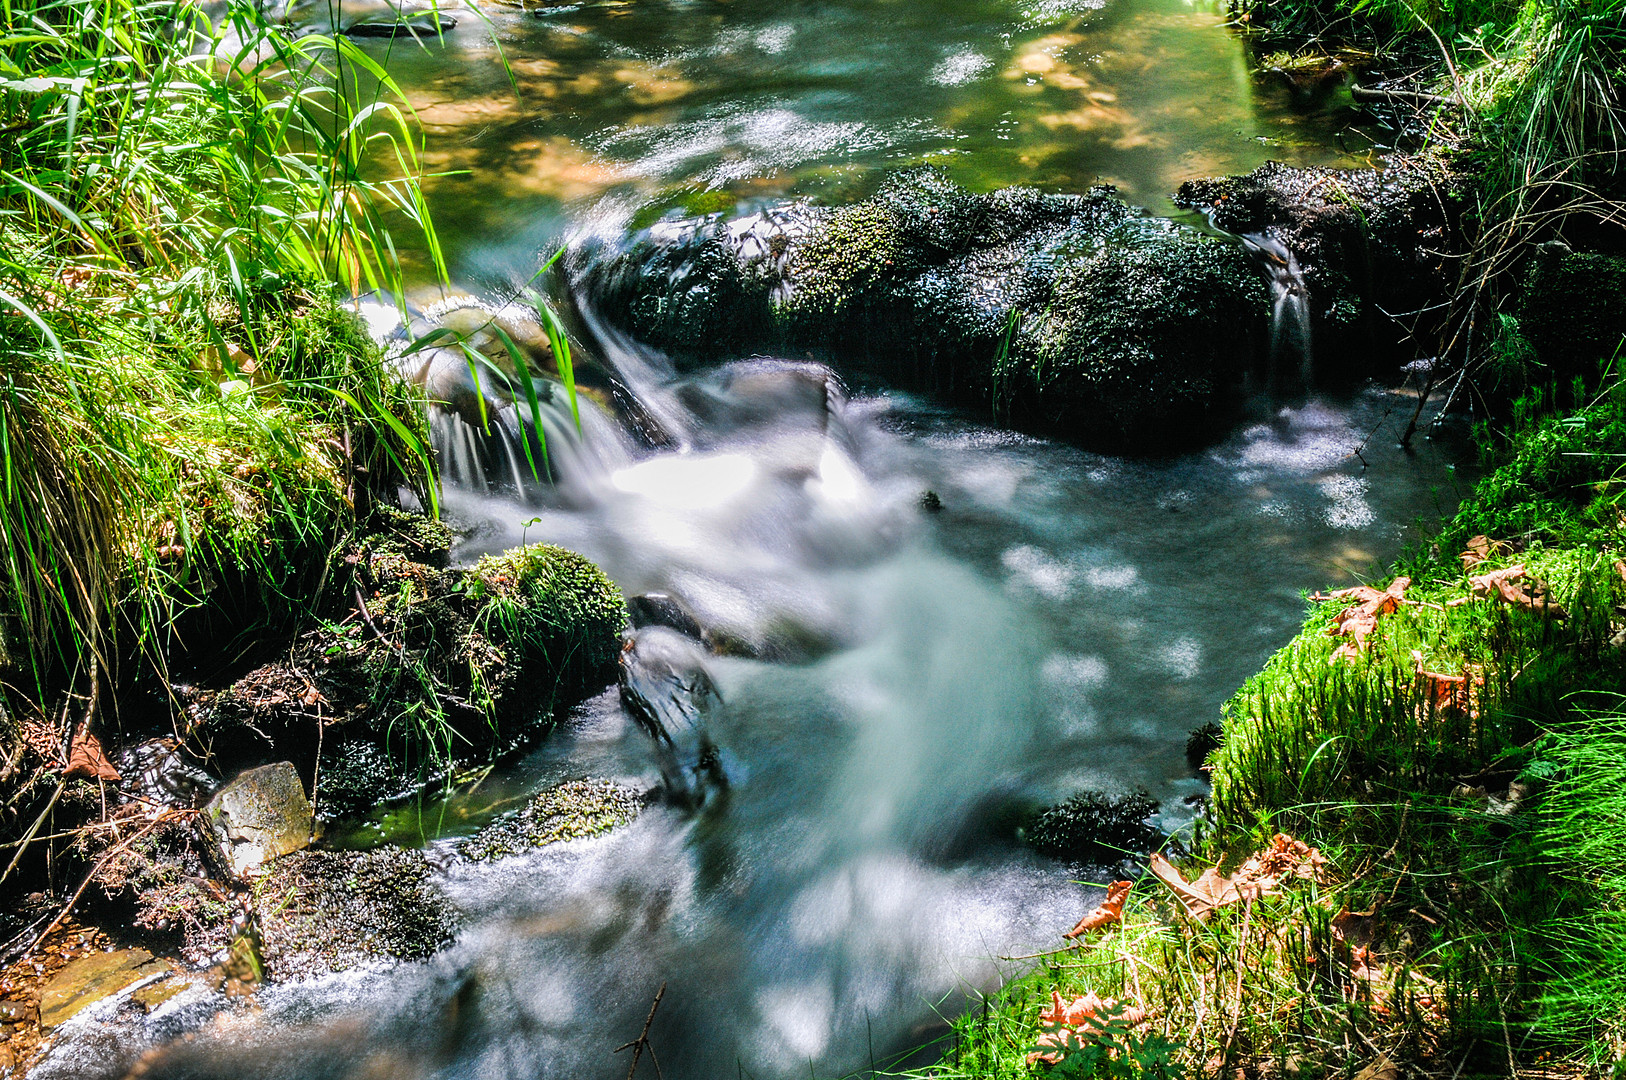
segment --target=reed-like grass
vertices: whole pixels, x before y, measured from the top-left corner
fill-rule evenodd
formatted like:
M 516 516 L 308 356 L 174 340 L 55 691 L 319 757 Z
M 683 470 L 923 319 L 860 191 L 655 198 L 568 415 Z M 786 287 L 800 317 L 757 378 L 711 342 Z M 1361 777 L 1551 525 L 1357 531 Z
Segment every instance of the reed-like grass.
M 332 542 L 370 495 L 404 483 L 429 495 L 431 467 L 419 407 L 344 307 L 344 297 L 364 289 L 397 289 L 399 271 L 389 224 L 403 214 L 439 258 L 419 187 L 416 134 L 384 71 L 342 36 L 291 36 L 266 22 L 256 4 L 232 3 L 214 24 L 197 4 L 126 0 L 20 0 L 0 7 L 0 480 L 6 496 L 0 504 L 0 635 L 7 680 L 32 694 L 51 681 L 101 668 L 143 643 L 158 660 L 178 614 L 206 600 L 274 614 L 306 593 L 290 583 L 319 569 Z M 383 146 L 398 167 L 390 176 L 369 177 L 363 167 Z M 364 77 L 372 98 L 356 96 Z

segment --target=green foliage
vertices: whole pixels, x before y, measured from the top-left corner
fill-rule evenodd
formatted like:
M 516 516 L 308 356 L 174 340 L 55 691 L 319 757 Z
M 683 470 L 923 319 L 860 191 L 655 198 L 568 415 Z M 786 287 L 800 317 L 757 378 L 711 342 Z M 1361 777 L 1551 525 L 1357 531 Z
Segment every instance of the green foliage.
M 1514 404 L 1507 434 L 1496 440 L 1485 434 L 1481 441 L 1493 458 L 1502 460 L 1478 485 L 1474 498 L 1465 503 L 1444 538 L 1453 544 L 1473 535 L 1572 542 L 1601 533 L 1618 532 L 1626 455 L 1626 384 L 1616 378 L 1590 401 L 1584 400 L 1572 411 L 1554 412 L 1551 395 L 1536 389 L 1520 397 Z
M 314 573 L 368 485 L 386 493 L 402 482 L 432 493 L 421 410 L 326 282 L 336 278 L 352 289 L 399 284 L 385 213 L 404 210 L 434 241 L 415 186 L 416 149 L 406 117 L 388 100 L 355 96 L 359 74 L 383 75 L 352 43 L 318 35 L 295 39 L 267 24 L 255 5 L 233 3 L 215 25 L 195 6 L 125 0 L 23 0 L 0 13 L 0 309 L 0 554 L 0 665 L 37 686 L 85 660 L 113 661 L 112 633 L 134 626 L 117 651 L 145 642 L 156 662 L 179 614 L 204 602 L 286 615 L 299 577 Z M 362 176 L 363 157 L 388 146 L 402 175 L 378 184 Z
M 1555 732 L 1542 749 L 1540 771 L 1550 778 L 1550 787 L 1540 804 L 1535 847 L 1554 881 L 1571 883 L 1572 902 L 1555 910 L 1539 927 L 1543 956 L 1552 974 L 1544 991 L 1540 1024 L 1548 1032 L 1585 1047 L 1590 1065 L 1611 1065 L 1626 1057 L 1626 714 L 1617 698 L 1605 711 L 1587 714 Z

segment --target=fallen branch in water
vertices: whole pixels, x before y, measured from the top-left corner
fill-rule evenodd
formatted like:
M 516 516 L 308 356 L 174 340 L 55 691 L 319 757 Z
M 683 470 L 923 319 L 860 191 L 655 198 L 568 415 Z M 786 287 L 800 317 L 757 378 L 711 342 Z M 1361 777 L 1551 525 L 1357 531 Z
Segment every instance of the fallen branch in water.
M 1398 90 L 1350 86 L 1351 96 L 1356 102 L 1378 102 L 1390 104 L 1408 104 L 1420 107 L 1438 108 L 1443 107 L 1462 108 L 1462 102 L 1455 97 L 1418 91 Z
M 656 994 L 640 1035 L 638 1038 L 615 1049 L 614 1054 L 633 1047 L 634 1052 L 627 1080 L 633 1080 L 634 1075 L 642 1054 L 647 1049 L 656 1068 L 657 1077 L 661 1077 L 661 1070 L 653 1049 L 649 1042 L 648 1033 L 665 991 L 667 985 L 664 981 Z

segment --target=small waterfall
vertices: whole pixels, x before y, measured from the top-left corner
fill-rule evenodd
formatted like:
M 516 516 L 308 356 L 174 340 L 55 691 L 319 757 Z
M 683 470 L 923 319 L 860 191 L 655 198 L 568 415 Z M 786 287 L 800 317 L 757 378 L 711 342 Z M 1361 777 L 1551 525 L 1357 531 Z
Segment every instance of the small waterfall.
M 483 495 L 503 495 L 575 505 L 591 503 L 607 488 L 611 474 L 631 461 L 631 442 L 620 424 L 604 411 L 585 387 L 578 386 L 575 414 L 565 385 L 552 377 L 534 374 L 552 367 L 551 348 L 535 320 L 519 305 L 496 307 L 464 297 L 413 315 L 410 328 L 403 326 L 393 310 L 374 303 L 362 310 L 378 340 L 397 349 L 401 374 L 424 389 L 428 396 L 431 442 L 447 484 Z M 507 354 L 508 343 L 491 331 L 495 325 L 526 356 L 536 407 L 522 394 L 519 372 Z M 434 345 L 407 355 L 405 345 L 441 328 L 455 331 L 461 346 Z
M 1294 252 L 1279 239 L 1267 233 L 1242 234 L 1240 238 L 1264 269 L 1269 279 L 1272 297 L 1271 336 L 1271 362 L 1274 371 L 1280 372 L 1286 363 L 1296 361 L 1298 382 L 1308 388 L 1313 377 L 1313 356 L 1308 287 Z

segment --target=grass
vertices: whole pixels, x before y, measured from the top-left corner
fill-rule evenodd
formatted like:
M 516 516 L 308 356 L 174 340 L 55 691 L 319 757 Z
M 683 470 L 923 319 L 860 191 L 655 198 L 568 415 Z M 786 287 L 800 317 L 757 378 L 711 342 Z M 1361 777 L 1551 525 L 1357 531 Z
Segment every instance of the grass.
M 420 408 L 343 306 L 348 291 L 398 286 L 389 215 L 404 212 L 434 248 L 432 225 L 423 211 L 413 130 L 378 66 L 344 38 L 289 35 L 265 22 L 255 5 L 234 2 L 215 25 L 194 5 L 122 0 L 22 0 L 0 10 L 0 467 L 0 508 L 0 662 L 12 687 L 37 697 L 52 682 L 88 683 L 133 649 L 160 663 L 184 613 L 205 602 L 269 616 L 299 598 L 340 532 L 372 493 L 404 483 L 427 494 L 433 486 Z M 361 161 L 386 145 L 400 170 L 383 181 L 364 176 Z M 349 92 L 363 72 L 380 82 L 384 96 L 361 102 Z

